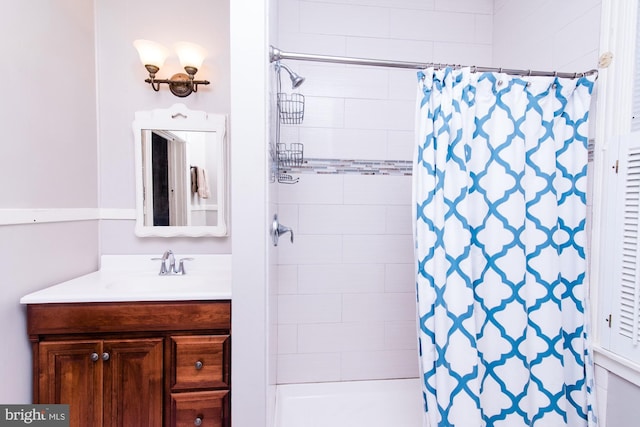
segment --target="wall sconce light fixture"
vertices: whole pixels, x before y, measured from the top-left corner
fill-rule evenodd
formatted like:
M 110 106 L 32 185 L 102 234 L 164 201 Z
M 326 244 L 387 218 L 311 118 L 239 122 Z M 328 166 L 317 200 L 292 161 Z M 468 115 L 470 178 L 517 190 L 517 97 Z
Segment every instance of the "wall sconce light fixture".
M 176 43 L 175 48 L 181 64 L 187 73 L 179 73 L 175 74 L 169 79 L 156 79 L 156 74 L 163 65 L 166 59 L 169 54 L 169 50 L 159 43 L 147 40 L 135 40 L 133 44 L 137 50 L 141 61 L 149 73 L 149 77 L 144 81 L 150 84 L 154 91 L 159 91 L 160 85 L 164 83 L 168 84 L 170 91 L 176 96 L 181 97 L 185 97 L 189 95 L 193 92 L 197 92 L 198 85 L 208 85 L 211 83 L 206 80 L 195 80 L 194 78 L 206 55 L 205 49 L 193 43 L 184 42 Z

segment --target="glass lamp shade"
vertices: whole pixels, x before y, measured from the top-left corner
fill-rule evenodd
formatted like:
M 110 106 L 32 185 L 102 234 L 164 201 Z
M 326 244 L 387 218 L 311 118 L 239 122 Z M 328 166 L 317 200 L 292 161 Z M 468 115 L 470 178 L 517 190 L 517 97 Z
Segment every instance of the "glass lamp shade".
M 158 43 L 148 40 L 139 39 L 133 42 L 134 46 L 137 50 L 141 61 L 143 65 L 152 65 L 161 69 L 169 53 L 168 49 Z
M 176 51 L 178 55 L 182 67 L 192 67 L 197 69 L 201 69 L 200 68 L 204 59 L 206 55 L 206 51 L 200 46 L 196 44 L 187 42 L 179 42 L 174 45 Z

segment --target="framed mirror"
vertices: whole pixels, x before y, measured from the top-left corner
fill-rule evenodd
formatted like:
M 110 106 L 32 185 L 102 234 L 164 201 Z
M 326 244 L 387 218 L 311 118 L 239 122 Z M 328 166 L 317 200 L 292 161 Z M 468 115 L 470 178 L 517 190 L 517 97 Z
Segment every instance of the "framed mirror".
M 199 237 L 204 236 L 224 236 L 228 235 L 226 214 L 227 204 L 227 176 L 226 115 L 189 110 L 182 104 L 176 104 L 169 108 L 136 112 L 133 127 L 135 146 L 136 190 L 136 220 L 135 233 L 139 236 L 160 236 L 164 237 L 183 236 Z

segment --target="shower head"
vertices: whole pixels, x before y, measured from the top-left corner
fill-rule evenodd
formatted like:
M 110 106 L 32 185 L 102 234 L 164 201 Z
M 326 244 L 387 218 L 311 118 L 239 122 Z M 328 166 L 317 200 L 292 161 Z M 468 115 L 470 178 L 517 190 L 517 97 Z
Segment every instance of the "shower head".
M 305 80 L 305 78 L 299 75 L 293 71 L 287 66 L 284 64 L 279 64 L 279 67 L 285 69 L 288 73 L 290 77 L 292 84 L 292 88 L 297 88 L 302 85 Z

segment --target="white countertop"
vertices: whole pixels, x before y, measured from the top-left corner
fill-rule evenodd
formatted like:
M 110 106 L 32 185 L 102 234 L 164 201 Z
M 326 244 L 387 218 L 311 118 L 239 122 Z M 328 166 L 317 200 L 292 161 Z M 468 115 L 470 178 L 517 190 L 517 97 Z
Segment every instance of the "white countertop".
M 181 258 L 195 258 L 184 263 L 187 274 L 183 275 L 159 276 L 160 261 L 151 261 L 159 255 L 102 255 L 100 270 L 23 296 L 20 300 L 21 304 L 89 302 L 146 301 L 189 300 L 214 300 L 231 299 L 231 254 L 211 255 L 190 255 L 176 254 L 176 265 Z

